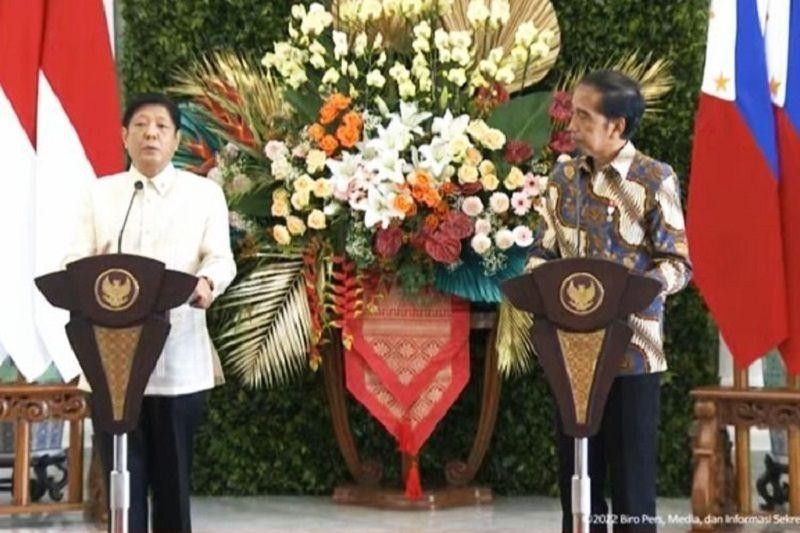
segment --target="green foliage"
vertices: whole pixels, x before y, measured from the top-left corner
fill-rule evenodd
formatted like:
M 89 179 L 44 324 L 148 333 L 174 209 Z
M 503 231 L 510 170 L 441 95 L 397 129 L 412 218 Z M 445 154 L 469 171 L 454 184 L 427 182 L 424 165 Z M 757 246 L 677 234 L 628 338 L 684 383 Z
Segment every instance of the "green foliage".
M 494 111 L 487 121 L 487 125 L 500 129 L 508 139 L 525 141 L 538 151 L 545 147 L 549 139 L 550 127 L 547 115 L 552 93 L 547 92 L 535 92 L 511 99 Z
M 194 490 L 210 494 L 300 493 L 325 494 L 348 476 L 332 432 L 321 374 L 311 374 L 291 385 L 269 391 L 248 389 L 233 380 L 211 393 L 207 418 L 197 442 Z M 684 181 L 688 173 L 693 118 L 702 72 L 708 0 L 661 2 L 634 0 L 553 0 L 562 30 L 562 51 L 555 68 L 537 89 L 551 89 L 571 67 L 597 65 L 635 49 L 672 60 L 676 86 L 666 99 L 661 117 L 644 123 L 635 140 L 641 150 L 672 165 Z M 253 2 L 249 0 L 196 0 L 177 2 L 155 2 L 148 0 L 121 0 L 124 23 L 120 60 L 126 95 L 169 87 L 172 73 L 200 54 L 228 49 L 259 60 L 272 42 L 283 35 L 291 2 Z M 690 453 L 688 432 L 691 418 L 690 389 L 716 380 L 717 334 L 695 290 L 686 290 L 668 301 L 665 328 L 670 369 L 663 378 L 659 478 L 659 495 L 688 495 L 690 488 Z M 540 370 L 535 365 L 532 373 L 504 382 L 494 438 L 477 479 L 502 494 L 556 494 L 556 457 L 552 438 L 553 404 Z M 474 337 L 472 380 L 422 452 L 420 462 L 425 485 L 443 482 L 442 466 L 446 459 L 466 458 L 476 426 L 482 379 L 482 343 L 486 338 L 479 334 Z M 397 446 L 363 408 L 349 400 L 350 423 L 363 458 L 378 458 L 384 463 L 387 481 L 399 483 Z

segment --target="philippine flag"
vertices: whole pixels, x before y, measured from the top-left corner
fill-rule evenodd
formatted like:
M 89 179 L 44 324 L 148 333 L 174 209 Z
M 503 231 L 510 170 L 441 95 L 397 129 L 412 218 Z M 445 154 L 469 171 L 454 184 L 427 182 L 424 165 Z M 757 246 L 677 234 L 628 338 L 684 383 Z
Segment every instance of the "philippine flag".
M 780 350 L 790 374 L 800 373 L 800 0 L 773 1 L 769 3 L 766 27 L 766 46 L 770 91 L 775 110 L 779 158 L 781 215 L 786 274 L 786 284 L 788 308 L 788 339 L 780 345 Z
M 737 367 L 745 367 L 787 338 L 787 314 L 783 244 L 781 229 L 778 150 L 768 81 L 764 40 L 756 1 L 750 0 L 715 0 L 711 2 L 705 69 L 695 128 L 688 202 L 687 229 L 695 272 L 695 280 L 730 349 Z

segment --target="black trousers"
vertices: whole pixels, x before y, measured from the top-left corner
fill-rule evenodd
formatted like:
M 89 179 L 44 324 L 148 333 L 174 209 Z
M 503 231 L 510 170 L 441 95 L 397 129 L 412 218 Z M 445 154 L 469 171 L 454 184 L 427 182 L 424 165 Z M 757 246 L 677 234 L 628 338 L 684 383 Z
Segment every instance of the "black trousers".
M 152 493 L 152 531 L 157 532 L 191 532 L 190 501 L 190 481 L 192 466 L 194 436 L 203 416 L 206 394 L 206 390 L 197 393 L 175 396 L 144 396 L 138 425 L 128 436 L 128 469 L 130 473 L 130 491 L 129 532 L 134 533 L 147 532 L 150 509 L 148 505 L 148 494 Z M 106 484 L 113 465 L 113 434 L 98 431 L 95 436 L 106 476 Z
M 607 524 L 613 524 L 613 531 L 626 531 L 635 532 L 656 531 L 656 497 L 657 445 L 660 404 L 660 373 L 617 377 L 613 383 L 605 406 L 600 431 L 589 439 L 588 469 L 591 480 L 591 507 L 590 532 L 607 532 Z M 564 434 L 559 417 L 556 416 L 556 430 L 559 459 L 559 483 L 563 516 L 562 527 L 564 532 L 572 532 L 571 481 L 574 470 L 574 439 Z M 605 496 L 605 483 L 608 474 L 610 480 L 612 514 L 607 517 L 609 511 Z

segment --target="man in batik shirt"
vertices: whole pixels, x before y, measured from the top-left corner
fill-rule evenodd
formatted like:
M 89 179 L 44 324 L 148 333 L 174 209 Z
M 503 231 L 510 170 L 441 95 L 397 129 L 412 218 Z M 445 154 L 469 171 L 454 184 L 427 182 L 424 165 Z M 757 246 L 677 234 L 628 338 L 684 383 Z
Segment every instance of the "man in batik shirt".
M 661 281 L 662 291 L 647 309 L 632 316 L 629 323 L 634 333 L 608 397 L 600 430 L 589 442 L 589 472 L 591 479 L 592 530 L 605 531 L 608 511 L 604 488 L 607 470 L 610 477 L 612 508 L 611 520 L 618 522 L 630 517 L 636 522 L 635 531 L 656 531 L 656 503 L 657 430 L 659 417 L 660 375 L 667 367 L 663 346 L 663 312 L 665 298 L 686 286 L 691 274 L 678 179 L 672 168 L 637 151 L 631 140 L 646 107 L 640 89 L 635 81 L 615 71 L 601 70 L 589 74 L 579 83 L 572 96 L 573 114 L 568 129 L 581 155 L 556 165 L 544 195 L 543 222 L 537 234 L 527 269 L 532 269 L 549 259 L 575 257 L 603 258 L 625 265 L 633 271 Z M 557 442 L 559 453 L 559 475 L 564 531 L 572 531 L 571 490 L 574 444 L 573 439 L 565 435 L 557 416 Z

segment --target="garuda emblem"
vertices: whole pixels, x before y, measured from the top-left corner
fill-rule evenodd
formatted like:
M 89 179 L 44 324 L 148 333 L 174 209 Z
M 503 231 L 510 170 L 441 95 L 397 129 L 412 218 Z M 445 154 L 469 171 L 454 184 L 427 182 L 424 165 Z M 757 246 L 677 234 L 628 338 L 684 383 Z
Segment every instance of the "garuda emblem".
M 95 295 L 97 303 L 103 308 L 112 311 L 123 311 L 127 309 L 137 300 L 139 293 L 139 285 L 137 280 L 128 271 L 121 269 L 110 269 L 100 274 L 96 280 L 95 285 Z
M 566 278 L 561 284 L 560 293 L 560 301 L 565 308 L 572 313 L 578 315 L 587 315 L 597 310 L 602 303 L 604 298 L 604 290 L 602 285 L 597 278 L 590 274 L 584 272 L 582 273 L 575 273 Z

